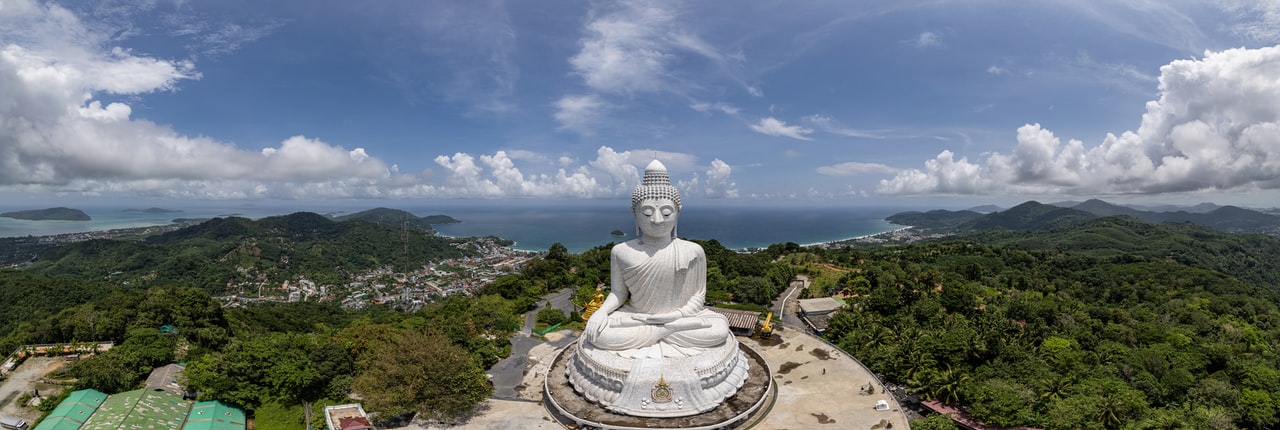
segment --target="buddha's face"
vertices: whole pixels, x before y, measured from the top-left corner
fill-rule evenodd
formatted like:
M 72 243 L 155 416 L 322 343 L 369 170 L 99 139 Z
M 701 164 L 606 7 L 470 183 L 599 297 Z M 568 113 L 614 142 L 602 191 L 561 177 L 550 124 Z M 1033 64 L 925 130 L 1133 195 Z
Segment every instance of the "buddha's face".
M 664 198 L 644 199 L 635 209 L 634 214 L 636 223 L 645 237 L 665 238 L 669 237 L 676 226 L 679 213 L 679 208 L 672 199 Z

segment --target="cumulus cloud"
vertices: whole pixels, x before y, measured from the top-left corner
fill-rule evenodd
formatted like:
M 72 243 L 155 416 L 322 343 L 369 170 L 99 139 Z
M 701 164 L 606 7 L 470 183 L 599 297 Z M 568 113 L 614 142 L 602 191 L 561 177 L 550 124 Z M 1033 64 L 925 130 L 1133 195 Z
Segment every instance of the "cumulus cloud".
M 464 153 L 436 157 L 435 163 L 441 167 L 444 177 L 439 186 L 427 186 L 417 190 L 418 194 L 439 197 L 528 198 L 549 198 L 562 197 L 585 198 L 620 197 L 627 196 L 639 183 L 642 166 L 651 162 L 655 153 L 666 164 L 676 184 L 688 194 L 711 198 L 736 198 L 739 194 L 731 177 L 732 167 L 717 158 L 705 172 L 706 178 L 705 185 L 697 172 L 688 173 L 693 166 L 692 155 L 644 150 L 618 151 L 603 145 L 596 152 L 596 158 L 579 167 L 563 166 L 546 173 L 529 173 L 522 167 L 506 151 L 498 151 L 491 155 L 476 156 Z M 683 175 L 691 175 L 691 179 L 678 179 Z
M 363 148 L 348 149 L 299 135 L 285 140 L 278 146 L 253 152 L 205 137 L 182 136 L 166 126 L 131 117 L 134 110 L 126 103 L 99 100 L 105 95 L 134 97 L 159 91 L 176 91 L 181 81 L 200 78 L 191 62 L 149 57 L 112 45 L 111 35 L 98 32 L 72 12 L 57 5 L 14 0 L 0 9 L 0 27 L 7 44 L 0 48 L 0 116 L 0 187 L 42 187 L 47 190 L 93 194 L 131 191 L 150 194 L 169 187 L 179 187 L 171 193 L 208 198 L 251 196 L 283 188 L 278 184 L 308 184 L 314 189 L 351 187 L 353 194 L 375 182 L 387 180 L 391 173 L 386 164 L 366 153 Z
M 1005 75 L 1009 74 L 1008 69 L 997 65 L 993 65 L 988 67 L 986 71 L 988 74 L 995 75 Z
M 758 123 L 749 125 L 752 130 L 762 134 L 779 137 L 787 137 L 800 140 L 813 140 L 805 135 L 813 133 L 812 129 L 807 128 L 797 125 L 789 126 L 784 122 L 771 117 L 767 117 L 761 119 Z
M 716 198 L 738 198 L 738 193 L 736 183 L 731 180 L 732 167 L 718 158 L 713 160 L 706 172 L 707 181 L 706 196 Z
M 1010 153 L 991 153 L 982 160 L 956 159 L 952 151 L 944 151 L 920 169 L 909 169 L 879 183 L 879 192 L 894 194 L 939 193 L 973 194 L 994 193 L 1056 193 L 1084 195 L 1110 193 L 1136 194 L 1217 190 L 1280 189 L 1280 103 L 1280 79 L 1280 46 L 1257 49 L 1236 49 L 1206 53 L 1201 60 L 1178 60 L 1160 68 L 1159 99 L 1148 102 L 1138 130 L 1107 135 L 1100 144 L 1087 148 L 1080 140 L 1062 140 L 1036 123 L 1018 128 L 1016 145 Z
M 879 163 L 846 162 L 828 166 L 822 166 L 817 168 L 817 172 L 821 174 L 835 176 L 849 176 L 870 173 L 880 173 L 893 174 L 898 172 L 898 169 Z

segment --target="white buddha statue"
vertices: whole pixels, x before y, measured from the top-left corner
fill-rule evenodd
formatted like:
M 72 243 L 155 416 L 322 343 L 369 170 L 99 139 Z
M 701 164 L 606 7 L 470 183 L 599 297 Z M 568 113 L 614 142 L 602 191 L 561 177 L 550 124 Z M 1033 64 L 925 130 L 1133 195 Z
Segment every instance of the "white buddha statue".
M 679 192 L 671 185 L 664 165 L 655 160 L 646 169 L 643 181 L 632 194 L 632 208 L 640 237 L 613 247 L 611 253 L 611 290 L 601 306 L 589 318 L 568 372 L 570 381 L 578 392 L 612 411 L 630 415 L 663 417 L 692 415 L 712 409 L 738 389 L 746 378 L 747 363 L 730 331 L 725 317 L 704 307 L 706 291 L 706 259 L 703 249 L 695 243 L 675 238 L 675 231 L 681 208 Z

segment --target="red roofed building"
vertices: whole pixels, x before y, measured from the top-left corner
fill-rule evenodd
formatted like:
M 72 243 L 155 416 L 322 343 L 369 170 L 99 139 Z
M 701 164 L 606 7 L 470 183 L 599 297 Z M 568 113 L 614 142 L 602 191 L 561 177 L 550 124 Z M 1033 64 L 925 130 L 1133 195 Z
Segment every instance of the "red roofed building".
M 373 430 L 374 428 L 370 422 L 364 417 L 352 417 L 348 418 L 339 418 L 340 430 Z
M 375 428 L 370 422 L 360 403 L 348 404 L 324 407 L 325 423 L 328 430 L 374 430 Z

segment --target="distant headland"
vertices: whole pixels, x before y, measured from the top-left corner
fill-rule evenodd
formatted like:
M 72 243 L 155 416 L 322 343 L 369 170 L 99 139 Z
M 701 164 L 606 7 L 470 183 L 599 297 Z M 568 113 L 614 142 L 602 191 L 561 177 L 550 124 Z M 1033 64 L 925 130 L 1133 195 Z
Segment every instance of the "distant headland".
M 80 221 L 88 221 L 92 219 L 88 214 L 78 209 L 62 207 L 34 210 L 26 210 L 0 213 L 0 217 L 5 217 L 23 220 L 34 220 L 38 221 L 49 220 Z

